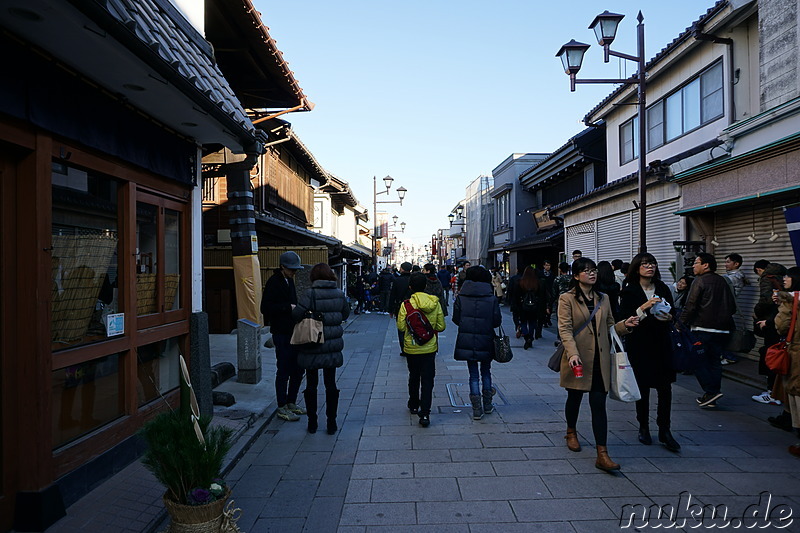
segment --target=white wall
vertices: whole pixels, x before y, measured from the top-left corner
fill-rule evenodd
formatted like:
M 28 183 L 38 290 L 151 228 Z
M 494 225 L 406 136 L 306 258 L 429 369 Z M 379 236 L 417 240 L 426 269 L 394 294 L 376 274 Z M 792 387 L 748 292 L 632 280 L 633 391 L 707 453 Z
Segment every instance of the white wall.
M 172 4 L 176 7 L 197 30 L 202 35 L 204 35 L 204 24 L 205 4 L 204 0 L 170 0 Z

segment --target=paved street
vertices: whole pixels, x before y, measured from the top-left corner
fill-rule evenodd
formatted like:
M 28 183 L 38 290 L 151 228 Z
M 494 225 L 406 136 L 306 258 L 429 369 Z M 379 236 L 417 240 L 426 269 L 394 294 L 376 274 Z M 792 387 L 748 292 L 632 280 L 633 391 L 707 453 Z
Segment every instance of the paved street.
M 516 359 L 505 365 L 494 364 L 497 411 L 473 422 L 469 408 L 450 405 L 466 400 L 466 365 L 451 358 L 456 331 L 451 321 L 441 337 L 431 426 L 423 429 L 406 409 L 406 368 L 390 317 L 374 314 L 358 316 L 347 327 L 345 365 L 337 374 L 340 390 L 340 432 L 331 437 L 322 430 L 313 435 L 306 433 L 305 418 L 296 424 L 273 419 L 228 476 L 237 506 L 244 510 L 238 525 L 246 532 L 338 531 L 348 533 L 383 531 L 415 531 L 460 532 L 507 531 L 588 532 L 619 531 L 623 505 L 668 505 L 683 509 L 675 518 L 684 531 L 713 525 L 708 508 L 705 522 L 699 524 L 701 510 L 692 504 L 717 506 L 718 514 L 727 508 L 727 518 L 717 516 L 716 525 L 743 515 L 746 508 L 767 527 L 766 497 L 759 507 L 759 493 L 771 492 L 772 527 L 784 526 L 784 531 L 800 531 L 800 462 L 785 451 L 795 437 L 768 425 L 765 419 L 780 409 L 751 402 L 752 388 L 725 379 L 718 409 L 703 411 L 694 404 L 699 388 L 693 376 L 681 376 L 674 387 L 673 433 L 684 449 L 675 455 L 658 444 L 645 446 L 638 443 L 633 405 L 609 401 L 609 453 L 622 467 L 620 474 L 610 475 L 594 468 L 595 455 L 588 405 L 584 402 L 578 427 L 584 450 L 574 454 L 564 446 L 564 392 L 558 385 L 558 377 L 544 366 L 555 339 L 551 330 L 530 350 L 522 351 L 521 342 L 512 338 Z M 513 332 L 510 316 L 504 307 L 505 329 Z M 689 517 L 683 525 L 677 517 Z

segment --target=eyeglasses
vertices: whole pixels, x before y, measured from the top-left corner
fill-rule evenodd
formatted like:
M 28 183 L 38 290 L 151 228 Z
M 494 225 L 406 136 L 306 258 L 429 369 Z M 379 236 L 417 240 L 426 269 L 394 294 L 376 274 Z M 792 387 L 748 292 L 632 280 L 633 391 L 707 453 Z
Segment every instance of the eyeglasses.
M 586 274 L 591 275 L 597 274 L 598 270 L 595 268 L 592 268 L 588 269 L 584 269 L 582 272 Z
M 646 268 L 651 267 L 657 267 L 657 263 L 655 262 L 646 262 L 646 261 L 641 263 L 641 266 Z

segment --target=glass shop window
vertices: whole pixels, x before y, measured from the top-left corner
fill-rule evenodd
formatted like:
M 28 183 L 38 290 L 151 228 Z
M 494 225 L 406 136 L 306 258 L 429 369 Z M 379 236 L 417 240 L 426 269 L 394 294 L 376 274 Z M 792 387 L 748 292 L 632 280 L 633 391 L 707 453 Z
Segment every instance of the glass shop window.
M 148 345 L 142 346 L 137 349 L 137 389 L 138 405 L 141 406 L 158 398 L 179 386 L 180 366 L 178 337 L 156 342 Z
M 118 253 L 118 183 L 113 179 L 54 162 L 52 166 L 52 235 L 51 246 L 52 270 L 52 299 L 51 342 L 54 351 L 79 345 L 102 341 L 115 334 L 113 327 L 109 330 L 109 316 L 118 312 L 121 307 L 119 302 Z

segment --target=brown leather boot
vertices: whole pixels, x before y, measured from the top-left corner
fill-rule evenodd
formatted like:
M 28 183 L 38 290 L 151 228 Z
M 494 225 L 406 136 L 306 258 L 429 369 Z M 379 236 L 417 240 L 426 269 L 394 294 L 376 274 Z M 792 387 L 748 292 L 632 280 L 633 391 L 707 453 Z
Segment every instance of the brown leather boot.
M 620 468 L 620 465 L 611 460 L 607 452 L 607 446 L 596 446 L 597 454 L 597 458 L 595 464 L 596 468 L 609 472 L 621 469 Z
M 581 446 L 578 440 L 577 435 L 576 429 L 572 428 L 567 428 L 567 432 L 565 438 L 567 442 L 567 446 L 570 451 L 577 452 L 581 451 Z

